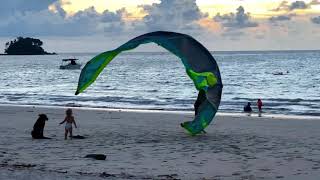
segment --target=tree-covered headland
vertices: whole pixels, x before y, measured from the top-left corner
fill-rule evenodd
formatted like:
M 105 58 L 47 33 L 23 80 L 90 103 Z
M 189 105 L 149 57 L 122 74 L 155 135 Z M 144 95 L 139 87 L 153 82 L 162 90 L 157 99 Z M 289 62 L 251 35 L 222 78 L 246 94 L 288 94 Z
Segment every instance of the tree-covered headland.
M 17 38 L 13 40 L 6 43 L 5 46 L 5 54 L 10 55 L 41 55 L 56 54 L 54 53 L 49 53 L 45 51 L 42 47 L 43 43 L 40 39 L 38 39 L 27 37 L 26 38 L 22 37 L 17 37 Z

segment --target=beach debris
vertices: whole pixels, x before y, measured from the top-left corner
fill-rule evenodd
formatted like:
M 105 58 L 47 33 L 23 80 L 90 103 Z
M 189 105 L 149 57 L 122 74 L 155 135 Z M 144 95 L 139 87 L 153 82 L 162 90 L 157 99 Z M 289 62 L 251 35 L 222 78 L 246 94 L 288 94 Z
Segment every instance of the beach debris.
M 84 157 L 86 158 L 90 158 L 98 160 L 105 160 L 106 159 L 106 155 L 102 154 L 89 154 Z
M 24 169 L 36 167 L 36 165 L 34 164 L 9 164 L 6 162 L 2 163 L 0 163 L 0 167 L 9 167 L 19 169 Z
M 128 41 L 128 42 L 113 50 L 104 52 L 96 56 L 88 62 L 82 70 L 79 78 L 77 90 L 75 94 L 77 95 L 82 92 L 93 83 L 105 67 L 119 54 L 124 51 L 132 50 L 140 45 L 153 42 L 164 48 L 181 59 L 187 74 L 193 81 L 196 88 L 199 92 L 204 90 L 203 101 L 200 102 L 199 109 L 197 107 L 197 113 L 193 121 L 188 121 L 181 124 L 181 126 L 188 131 L 191 135 L 195 135 L 201 133 L 212 121 L 217 111 L 220 104 L 221 96 L 223 87 L 220 73 L 218 65 L 213 57 L 207 49 L 195 39 L 188 35 L 179 33 L 162 31 L 158 31 L 145 34 L 142 35 Z M 124 87 L 126 82 L 121 82 Z M 198 96 L 200 96 L 200 92 Z
M 68 171 L 58 170 L 52 172 L 55 172 L 64 174 L 68 173 Z
M 76 135 L 71 137 L 74 139 L 85 139 L 87 137 L 79 135 Z
M 230 145 L 228 146 L 234 149 L 240 150 L 240 148 L 236 145 L 231 145 L 233 144 Z
M 115 174 L 111 174 L 104 172 L 102 173 L 98 176 L 103 177 L 116 177 L 116 175 Z
M 237 176 L 241 175 L 241 172 L 236 172 L 232 173 L 233 176 Z
M 158 175 L 157 177 L 161 178 L 159 179 L 172 180 L 179 180 L 178 175 L 179 174 L 165 174 L 163 175 Z
M 82 175 L 87 175 L 87 176 L 91 175 L 91 176 L 96 174 L 94 173 L 88 172 L 84 172 L 78 171 L 80 172 L 76 172 L 77 174 Z
M 108 178 L 114 177 L 122 179 L 152 179 L 146 176 L 138 177 L 134 175 L 123 172 L 122 172 L 119 174 L 112 174 L 104 172 L 100 174 L 99 177 Z
M 31 164 L 14 164 L 13 167 L 20 168 L 29 168 L 34 167 L 37 165 Z

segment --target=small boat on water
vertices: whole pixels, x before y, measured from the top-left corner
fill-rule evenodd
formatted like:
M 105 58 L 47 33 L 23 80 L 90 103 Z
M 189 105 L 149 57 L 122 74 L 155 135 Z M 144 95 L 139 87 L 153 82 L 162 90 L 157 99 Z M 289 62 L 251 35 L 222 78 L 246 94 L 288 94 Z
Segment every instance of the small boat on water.
M 274 72 L 271 74 L 276 75 L 288 75 L 289 73 L 289 71 L 285 71 L 287 72 Z
M 81 68 L 81 64 L 79 64 L 75 61 L 78 61 L 78 59 L 73 58 L 69 58 L 67 59 L 62 59 L 62 64 L 60 65 L 60 69 L 79 69 Z

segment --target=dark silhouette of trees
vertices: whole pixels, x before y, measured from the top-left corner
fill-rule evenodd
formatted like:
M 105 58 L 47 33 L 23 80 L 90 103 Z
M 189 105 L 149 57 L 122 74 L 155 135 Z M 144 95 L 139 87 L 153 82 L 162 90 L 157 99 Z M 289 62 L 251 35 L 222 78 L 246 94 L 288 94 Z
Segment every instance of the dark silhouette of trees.
M 5 53 L 9 55 L 37 55 L 52 54 L 56 54 L 54 53 L 49 53 L 45 51 L 44 50 L 41 46 L 43 45 L 43 43 L 40 39 L 30 38 L 28 37 L 24 38 L 22 37 L 18 37 L 12 41 L 6 43 L 5 46 Z

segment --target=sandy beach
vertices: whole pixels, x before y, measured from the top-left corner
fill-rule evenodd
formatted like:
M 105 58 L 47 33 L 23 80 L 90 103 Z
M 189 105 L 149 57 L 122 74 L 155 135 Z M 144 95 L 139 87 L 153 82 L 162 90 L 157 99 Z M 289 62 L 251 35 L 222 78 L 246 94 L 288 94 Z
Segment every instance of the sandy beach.
M 319 133 L 320 119 L 305 119 L 273 117 L 263 117 L 239 115 L 218 115 L 213 123 L 206 129 L 207 134 L 192 137 L 187 134 L 178 126 L 181 122 L 192 119 L 192 113 L 184 112 L 163 112 L 73 108 L 75 118 L 80 128 L 74 130 L 74 134 L 86 136 L 86 139 L 64 140 L 64 127 L 57 124 L 63 120 L 66 107 L 6 106 L 2 105 L 0 109 L 0 179 L 121 179 L 288 179 L 292 180 L 297 179 L 318 179 L 320 175 L 320 140 Z M 33 140 L 29 134 L 39 113 L 45 113 L 49 118 L 45 128 L 45 136 L 52 137 L 52 140 Z M 107 155 L 107 159 L 103 161 L 84 158 L 85 154 L 100 153 Z

